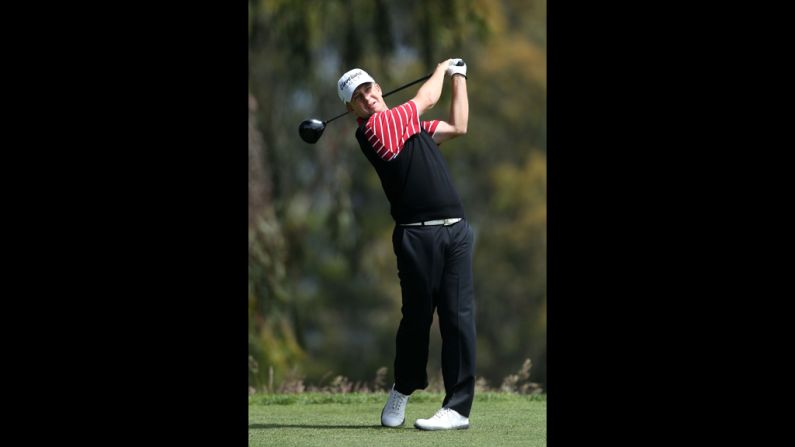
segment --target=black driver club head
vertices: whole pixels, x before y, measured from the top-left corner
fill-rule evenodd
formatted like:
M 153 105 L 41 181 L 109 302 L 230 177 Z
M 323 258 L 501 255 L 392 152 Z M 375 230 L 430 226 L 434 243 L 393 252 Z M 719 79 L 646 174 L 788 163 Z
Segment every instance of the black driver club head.
M 325 128 L 325 123 L 317 119 L 309 119 L 302 122 L 299 126 L 299 133 L 301 137 L 304 141 L 308 143 L 313 144 L 320 138 Z

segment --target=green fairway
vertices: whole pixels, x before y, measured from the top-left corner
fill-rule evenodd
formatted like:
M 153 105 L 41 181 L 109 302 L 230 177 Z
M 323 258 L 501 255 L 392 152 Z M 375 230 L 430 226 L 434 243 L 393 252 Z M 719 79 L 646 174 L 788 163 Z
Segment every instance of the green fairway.
M 465 430 L 427 432 L 415 429 L 412 424 L 416 418 L 428 418 L 441 406 L 443 394 L 418 392 L 411 396 L 406 412 L 406 424 L 397 428 L 385 428 L 380 425 L 380 413 L 388 394 L 333 394 L 309 393 L 294 395 L 257 395 L 250 398 L 249 411 L 249 446 L 321 446 L 325 447 L 341 445 L 416 446 L 446 445 L 467 446 L 499 445 L 546 446 L 546 397 L 498 393 L 477 393 L 470 417 L 470 428 Z

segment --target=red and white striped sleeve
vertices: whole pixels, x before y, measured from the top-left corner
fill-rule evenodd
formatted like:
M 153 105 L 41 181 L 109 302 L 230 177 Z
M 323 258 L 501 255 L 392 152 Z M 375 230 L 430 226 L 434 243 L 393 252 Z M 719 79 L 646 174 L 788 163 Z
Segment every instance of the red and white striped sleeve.
M 432 136 L 433 136 L 439 123 L 439 120 L 434 120 L 430 121 L 422 121 L 421 124 L 424 129 Z
M 396 158 L 402 149 L 407 139 L 420 132 L 420 123 L 416 105 L 411 100 L 399 106 L 386 111 L 373 114 L 365 125 L 365 136 L 379 157 L 386 161 L 390 161 Z

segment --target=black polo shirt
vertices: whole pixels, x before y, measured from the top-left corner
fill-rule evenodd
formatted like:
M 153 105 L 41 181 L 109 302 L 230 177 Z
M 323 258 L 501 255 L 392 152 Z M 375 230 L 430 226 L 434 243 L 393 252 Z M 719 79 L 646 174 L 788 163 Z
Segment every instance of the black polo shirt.
M 401 106 L 374 114 L 367 121 L 360 119 L 356 137 L 363 153 L 374 167 L 380 179 L 382 187 L 391 205 L 391 214 L 396 223 L 400 224 L 448 218 L 465 218 L 462 203 L 450 177 L 446 163 L 438 146 L 427 129 L 435 130 L 436 124 L 428 121 L 420 123 L 413 101 L 409 101 Z

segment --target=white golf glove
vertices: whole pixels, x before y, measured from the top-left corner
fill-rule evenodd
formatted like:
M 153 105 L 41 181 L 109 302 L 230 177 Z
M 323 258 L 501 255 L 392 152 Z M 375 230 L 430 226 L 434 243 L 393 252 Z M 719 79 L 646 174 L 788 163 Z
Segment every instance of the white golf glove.
M 446 71 L 447 75 L 452 78 L 454 74 L 462 74 L 466 79 L 466 74 L 467 68 L 466 63 L 463 62 L 463 59 L 459 58 L 455 58 L 450 60 L 450 64 Z M 464 65 L 455 65 L 460 62 Z

